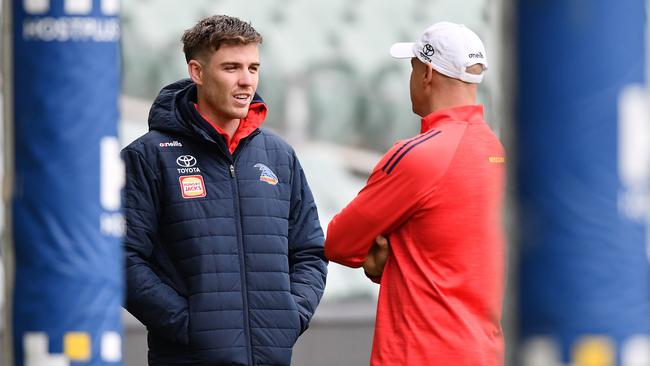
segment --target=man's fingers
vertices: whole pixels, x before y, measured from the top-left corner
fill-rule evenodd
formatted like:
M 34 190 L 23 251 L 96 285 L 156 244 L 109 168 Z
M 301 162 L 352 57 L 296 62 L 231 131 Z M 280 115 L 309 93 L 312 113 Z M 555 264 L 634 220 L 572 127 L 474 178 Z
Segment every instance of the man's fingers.
M 389 243 L 387 239 L 383 236 L 380 235 L 376 237 L 376 244 L 382 249 L 384 249 L 388 247 Z

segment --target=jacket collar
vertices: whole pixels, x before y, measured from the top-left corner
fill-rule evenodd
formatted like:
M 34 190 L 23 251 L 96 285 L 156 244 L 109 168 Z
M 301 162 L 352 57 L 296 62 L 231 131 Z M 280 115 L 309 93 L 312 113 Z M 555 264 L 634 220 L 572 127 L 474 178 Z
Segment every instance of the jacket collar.
M 426 116 L 421 119 L 421 129 L 420 133 L 425 133 L 441 123 L 449 121 L 458 121 L 472 124 L 475 123 L 484 123 L 484 109 L 482 105 L 466 105 L 440 110 L 432 113 Z

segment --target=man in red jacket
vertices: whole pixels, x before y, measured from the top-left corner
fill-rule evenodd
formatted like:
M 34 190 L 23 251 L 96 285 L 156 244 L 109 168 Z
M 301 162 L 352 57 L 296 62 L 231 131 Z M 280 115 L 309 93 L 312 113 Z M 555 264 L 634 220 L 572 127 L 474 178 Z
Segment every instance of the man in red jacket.
M 359 195 L 330 222 L 324 251 L 330 260 L 352 267 L 364 267 L 368 275 L 381 285 L 370 365 L 410 365 L 497 366 L 503 363 L 504 344 L 500 322 L 504 283 L 504 243 L 501 220 L 502 199 L 504 188 L 505 159 L 503 147 L 484 120 L 482 106 L 476 104 L 476 90 L 487 67 L 486 52 L 478 36 L 463 25 L 444 22 L 432 25 L 413 43 L 397 43 L 390 48 L 392 57 L 411 59 L 410 92 L 413 112 L 422 117 L 420 134 L 395 144 L 378 163 Z

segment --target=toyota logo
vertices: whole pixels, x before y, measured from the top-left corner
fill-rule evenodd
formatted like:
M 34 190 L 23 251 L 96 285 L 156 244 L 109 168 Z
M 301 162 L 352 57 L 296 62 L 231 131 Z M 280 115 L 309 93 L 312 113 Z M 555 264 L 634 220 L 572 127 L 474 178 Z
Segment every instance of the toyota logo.
M 177 158 L 176 161 L 179 166 L 187 168 L 195 166 L 197 162 L 195 158 L 193 156 L 189 155 L 182 155 Z
M 430 56 L 434 55 L 435 52 L 433 46 L 432 46 L 429 44 L 425 44 L 423 48 L 423 52 L 425 55 L 430 57 Z

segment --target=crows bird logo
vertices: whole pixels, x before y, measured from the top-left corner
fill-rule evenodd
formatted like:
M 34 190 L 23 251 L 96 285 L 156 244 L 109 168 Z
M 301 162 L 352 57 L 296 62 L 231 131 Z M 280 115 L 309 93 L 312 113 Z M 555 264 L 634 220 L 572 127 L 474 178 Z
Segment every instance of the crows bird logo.
M 274 172 L 268 167 L 266 165 L 259 163 L 258 163 L 253 166 L 260 169 L 261 173 L 259 180 L 267 183 L 271 185 L 275 185 L 278 183 L 278 179 Z

